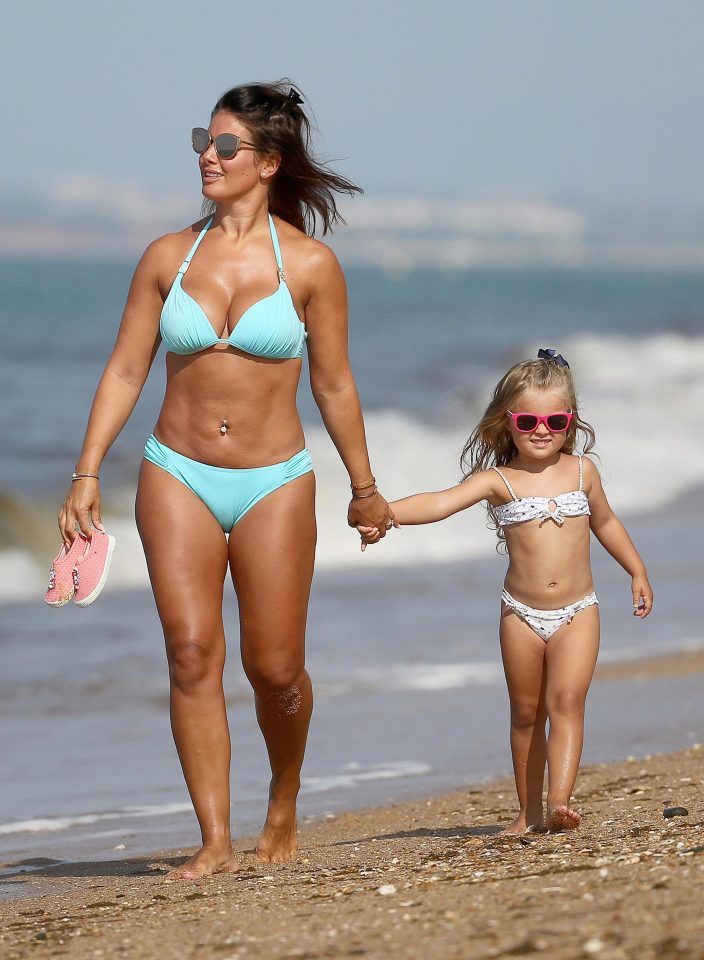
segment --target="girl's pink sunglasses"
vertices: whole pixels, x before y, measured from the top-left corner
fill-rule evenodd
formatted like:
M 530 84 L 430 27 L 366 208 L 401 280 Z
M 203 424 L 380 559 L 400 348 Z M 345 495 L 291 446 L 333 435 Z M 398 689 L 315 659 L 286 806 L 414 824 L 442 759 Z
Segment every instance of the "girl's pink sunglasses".
M 535 431 L 540 423 L 544 423 L 547 429 L 551 432 L 557 433 L 567 431 L 573 417 L 573 412 L 557 412 L 546 415 L 540 415 L 524 412 L 519 412 L 515 413 L 507 411 L 512 420 L 513 425 L 518 432 L 523 433 L 531 433 Z

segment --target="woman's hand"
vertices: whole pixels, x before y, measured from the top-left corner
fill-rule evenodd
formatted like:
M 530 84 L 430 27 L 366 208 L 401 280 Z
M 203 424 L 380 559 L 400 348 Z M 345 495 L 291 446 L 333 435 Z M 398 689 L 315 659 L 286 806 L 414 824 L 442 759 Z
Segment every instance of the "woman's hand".
M 86 538 L 90 539 L 92 526 L 104 532 L 101 517 L 99 480 L 91 478 L 82 478 L 73 482 L 68 492 L 59 514 L 58 521 L 59 528 L 63 541 L 68 548 L 77 535 L 76 525 Z
M 348 524 L 359 529 L 361 534 L 361 528 L 369 529 L 368 540 L 363 535 L 362 551 L 368 543 L 376 542 L 385 536 L 387 531 L 394 527 L 400 527 L 389 505 L 378 492 L 371 496 L 353 498 L 350 502 L 348 509 Z M 370 532 L 372 527 L 375 531 L 375 535 Z
M 645 573 L 632 577 L 633 615 L 641 619 L 647 617 L 651 611 L 653 606 L 653 591 Z

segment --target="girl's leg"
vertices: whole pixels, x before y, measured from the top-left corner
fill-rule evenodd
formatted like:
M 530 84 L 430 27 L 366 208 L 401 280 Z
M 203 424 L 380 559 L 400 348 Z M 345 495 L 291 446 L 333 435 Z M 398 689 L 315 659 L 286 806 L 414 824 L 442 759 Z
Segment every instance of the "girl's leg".
M 147 559 L 151 583 L 164 632 L 170 677 L 171 725 L 177 749 L 202 834 L 203 847 L 184 866 L 171 872 L 166 879 L 190 879 L 237 869 L 231 846 L 229 777 L 230 767 L 230 742 L 222 683 L 225 649 L 222 613 L 223 584 L 227 568 L 227 543 L 221 527 L 204 504 L 184 484 L 154 464 L 144 461 L 141 467 L 136 506 L 137 523 Z
M 279 488 L 255 505 L 236 525 L 230 537 L 230 563 L 239 605 L 243 665 L 254 690 L 258 721 L 265 740 L 272 772 L 267 818 L 257 848 L 260 859 L 273 862 L 290 861 L 296 850 L 296 803 L 312 705 L 311 683 L 305 668 L 305 633 L 308 602 L 313 571 L 316 536 L 314 505 L 315 480 L 311 472 Z
M 511 610 L 503 605 L 500 624 L 501 649 L 510 702 L 511 720 L 511 748 L 515 780 L 519 803 L 519 816 L 506 828 L 505 833 L 523 833 L 530 827 L 543 827 L 543 785 L 546 757 L 545 725 L 546 721 L 545 694 L 545 642 Z
M 547 679 L 546 686 L 546 702 L 550 725 L 547 753 L 548 759 L 548 817 L 547 824 L 550 829 L 573 829 L 579 826 L 582 817 L 568 806 L 577 776 L 583 743 L 585 701 L 596 663 L 599 645 L 599 610 L 596 604 L 577 613 L 573 621 L 563 626 L 551 637 L 546 646 Z

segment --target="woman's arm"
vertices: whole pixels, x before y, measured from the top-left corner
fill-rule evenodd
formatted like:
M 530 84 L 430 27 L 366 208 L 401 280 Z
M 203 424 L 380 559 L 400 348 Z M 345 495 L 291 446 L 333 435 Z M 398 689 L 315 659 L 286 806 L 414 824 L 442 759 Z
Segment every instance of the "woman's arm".
M 305 312 L 311 388 L 325 426 L 348 472 L 351 484 L 364 484 L 372 478 L 360 401 L 349 361 L 348 340 L 347 296 L 344 275 L 334 254 L 322 244 L 317 244 L 311 267 L 314 278 Z M 347 520 L 350 526 L 361 524 L 377 527 L 385 535 L 387 526 L 394 518 L 384 498 L 379 493 L 350 501 Z
M 645 566 L 637 550 L 623 524 L 612 510 L 607 500 L 597 468 L 591 461 L 585 458 L 584 463 L 585 486 L 588 490 L 588 495 L 591 513 L 590 528 L 600 543 L 632 578 L 632 586 L 634 615 L 642 618 L 650 613 L 653 603 L 653 592 L 648 580 Z
M 139 397 L 160 342 L 159 319 L 163 302 L 158 279 L 164 253 L 164 238 L 147 248 L 135 271 L 115 344 L 99 382 L 92 405 L 84 440 L 75 470 L 77 474 L 99 474 L 103 459 L 130 416 Z M 99 483 L 96 479 L 86 478 L 72 482 L 59 516 L 59 526 L 63 540 L 68 545 L 76 536 L 76 523 L 85 536 L 90 536 L 91 523 L 102 530 Z

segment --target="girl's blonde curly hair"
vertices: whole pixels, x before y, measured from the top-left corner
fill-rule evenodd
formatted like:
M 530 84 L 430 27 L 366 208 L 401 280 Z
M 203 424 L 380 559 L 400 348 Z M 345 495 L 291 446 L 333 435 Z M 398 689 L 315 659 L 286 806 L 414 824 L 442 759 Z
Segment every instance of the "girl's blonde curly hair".
M 501 467 L 509 464 L 518 453 L 511 437 L 508 412 L 517 410 L 520 397 L 526 390 L 549 390 L 562 395 L 566 405 L 565 409 L 571 411 L 573 415 L 562 450 L 570 455 L 576 450 L 579 435 L 581 454 L 593 450 L 596 436 L 591 425 L 579 417 L 576 391 L 570 369 L 553 359 L 534 359 L 520 362 L 511 367 L 495 387 L 491 401 L 477 426 L 469 438 L 461 454 L 460 463 L 464 479 L 493 466 Z M 503 531 L 497 523 L 492 508 L 488 505 L 489 525 L 496 530 L 501 545 L 506 540 Z

